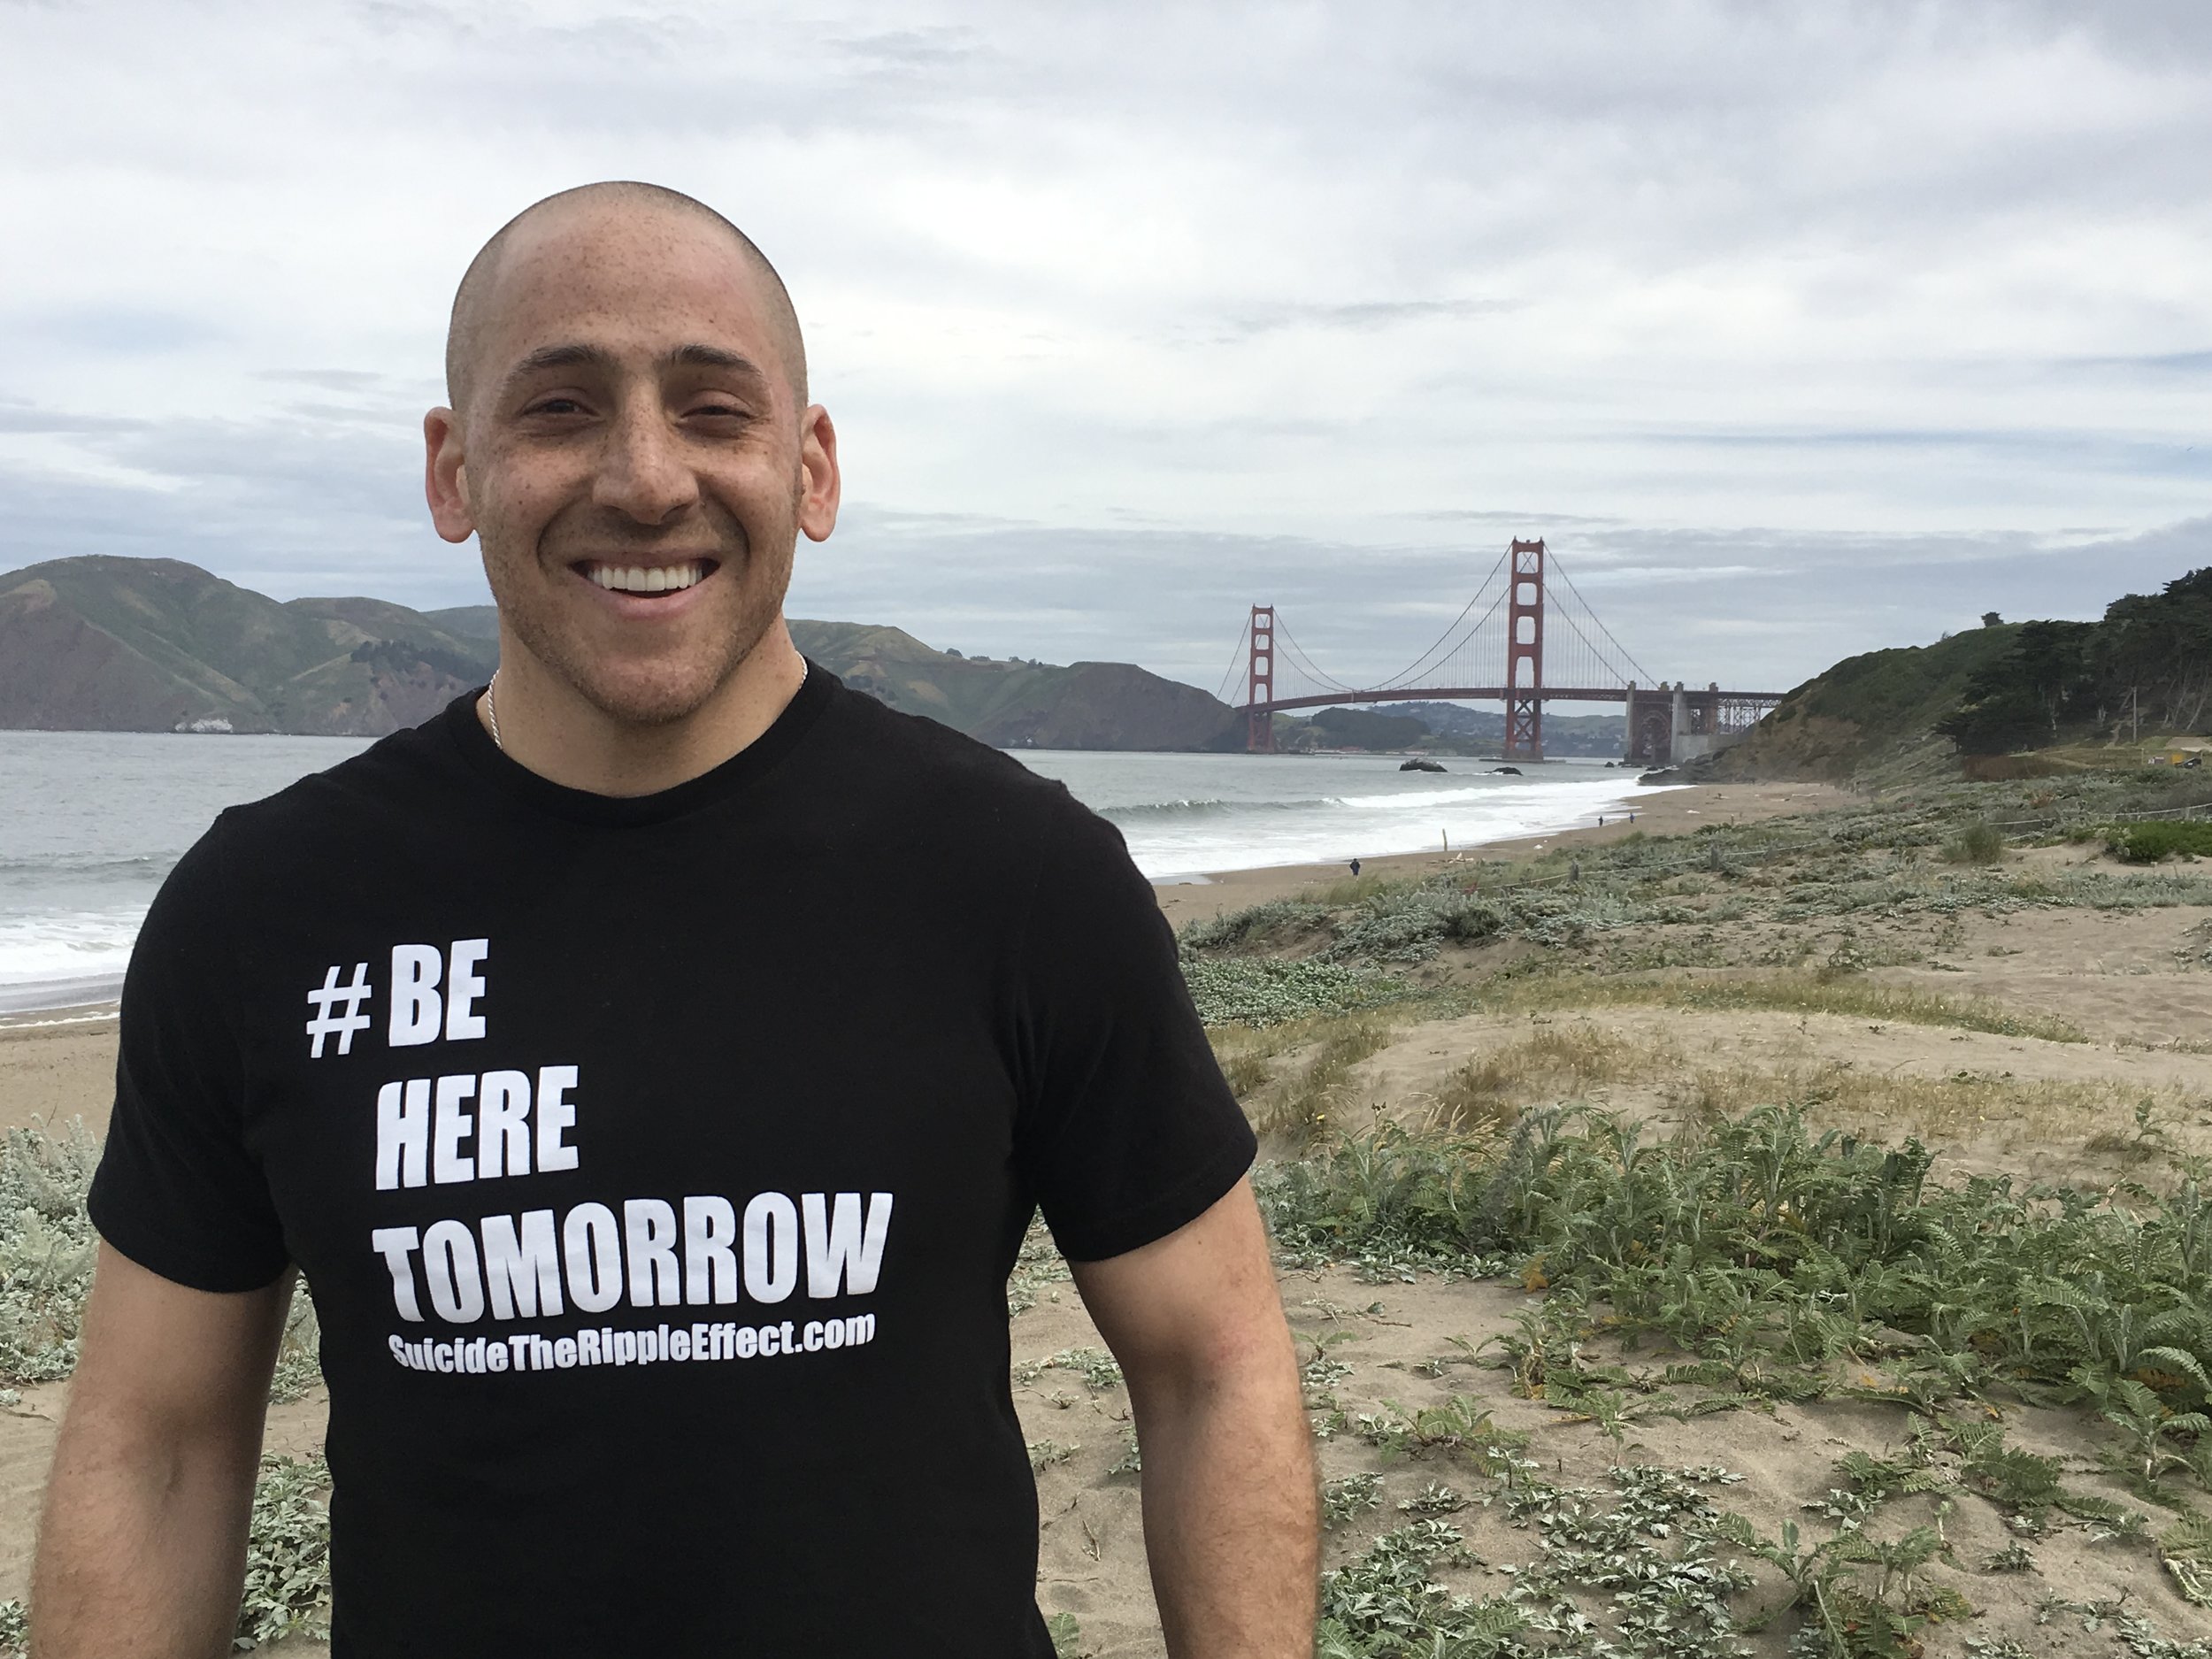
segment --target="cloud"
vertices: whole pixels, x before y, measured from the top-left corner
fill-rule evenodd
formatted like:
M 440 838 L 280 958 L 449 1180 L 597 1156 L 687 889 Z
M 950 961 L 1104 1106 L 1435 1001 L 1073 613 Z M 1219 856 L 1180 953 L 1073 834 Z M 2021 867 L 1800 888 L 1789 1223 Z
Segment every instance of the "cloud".
M 12 265 L 0 313 L 0 465 L 15 554 L 167 550 L 283 595 L 352 589 L 427 603 L 480 597 L 472 555 L 432 537 L 419 504 L 419 416 L 439 395 L 446 303 L 475 247 L 529 200 L 592 177 L 657 178 L 722 206 L 761 240 L 792 285 L 848 462 L 849 520 L 832 543 L 803 550 L 795 603 L 999 655 L 1127 657 L 1212 684 L 1253 602 L 1277 602 L 1305 645 L 1353 675 L 1387 674 L 1456 612 L 1511 534 L 1545 534 L 1625 646 L 1672 677 L 1793 682 L 1844 652 L 1928 638 L 1984 611 L 2078 615 L 2203 563 L 2212 475 L 2202 388 L 2212 363 L 2212 11 L 2192 0 L 2086 9 L 2050 0 L 1540 9 L 1512 5 L 1041 9 L 1007 0 L 674 12 L 576 0 L 359 4 L 313 12 L 264 0 L 174 6 L 16 7 L 0 76 Z

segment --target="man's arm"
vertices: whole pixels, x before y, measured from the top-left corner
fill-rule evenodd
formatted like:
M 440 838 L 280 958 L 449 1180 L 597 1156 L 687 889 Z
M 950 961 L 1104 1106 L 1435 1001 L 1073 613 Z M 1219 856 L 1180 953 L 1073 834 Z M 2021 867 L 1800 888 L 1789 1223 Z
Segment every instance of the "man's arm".
M 35 1658 L 211 1659 L 231 1652 L 269 1382 L 292 1288 L 288 1273 L 264 1290 L 225 1294 L 190 1289 L 159 1277 L 103 1243 L 50 1481 L 34 1574 L 32 1618 Z
M 1317 1525 L 1312 1458 L 1294 1356 L 1260 1217 L 1248 1181 L 1240 1183 L 1204 1213 L 1169 1236 L 1116 1258 L 1071 1265 L 1086 1305 L 1125 1373 L 1142 1452 L 1143 1529 L 1169 1653 L 1179 1659 L 1304 1659 L 1312 1652 L 1317 1557 Z

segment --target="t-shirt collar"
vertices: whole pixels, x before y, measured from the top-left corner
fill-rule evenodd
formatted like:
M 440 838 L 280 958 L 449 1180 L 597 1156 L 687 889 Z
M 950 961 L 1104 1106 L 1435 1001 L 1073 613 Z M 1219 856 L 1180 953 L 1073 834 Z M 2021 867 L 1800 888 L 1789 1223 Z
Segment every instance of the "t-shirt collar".
M 836 677 L 809 659 L 806 678 L 793 698 L 760 737 L 714 768 L 671 788 L 640 796 L 611 796 L 555 783 L 511 758 L 496 745 L 475 712 L 485 687 L 478 687 L 453 700 L 437 720 L 470 768 L 518 805 L 575 821 L 612 826 L 659 823 L 726 801 L 752 785 L 803 739 L 841 686 Z

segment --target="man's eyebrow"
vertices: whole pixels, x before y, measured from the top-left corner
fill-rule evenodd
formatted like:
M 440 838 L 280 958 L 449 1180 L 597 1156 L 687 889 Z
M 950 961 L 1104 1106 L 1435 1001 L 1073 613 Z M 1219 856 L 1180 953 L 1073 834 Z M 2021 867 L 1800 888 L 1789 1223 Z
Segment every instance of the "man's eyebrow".
M 611 368 L 616 365 L 615 355 L 603 348 L 580 342 L 544 346 L 523 357 L 504 377 L 509 386 L 541 373 L 569 367 Z M 692 342 L 674 349 L 660 359 L 664 367 L 683 366 L 720 369 L 764 382 L 769 379 L 766 372 L 747 357 L 726 348 L 702 342 Z
M 719 368 L 764 380 L 768 378 L 765 372 L 750 359 L 728 349 L 710 344 L 695 342 L 680 347 L 666 356 L 663 362 L 671 366 Z
M 540 348 L 527 354 L 514 365 L 504 378 L 506 384 L 511 386 L 526 377 L 552 369 L 580 366 L 605 367 L 613 365 L 613 355 L 603 349 L 584 343 L 564 343 Z

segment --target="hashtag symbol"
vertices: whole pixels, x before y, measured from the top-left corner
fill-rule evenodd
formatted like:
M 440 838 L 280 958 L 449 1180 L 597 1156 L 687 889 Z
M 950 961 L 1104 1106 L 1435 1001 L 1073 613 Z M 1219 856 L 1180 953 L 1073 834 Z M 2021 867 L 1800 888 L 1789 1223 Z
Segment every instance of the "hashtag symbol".
M 373 995 L 366 979 L 366 962 L 355 964 L 351 984 L 342 987 L 338 984 L 339 965 L 329 966 L 323 987 L 308 992 L 307 1001 L 318 1010 L 317 1017 L 307 1022 L 304 1030 L 311 1038 L 311 1058 L 321 1058 L 326 1036 L 334 1033 L 339 1037 L 337 1054 L 349 1055 L 354 1033 L 369 1028 L 370 1018 L 359 1012 L 360 1005 Z M 334 1015 L 333 1009 L 342 1002 L 345 1006 L 342 1015 Z

